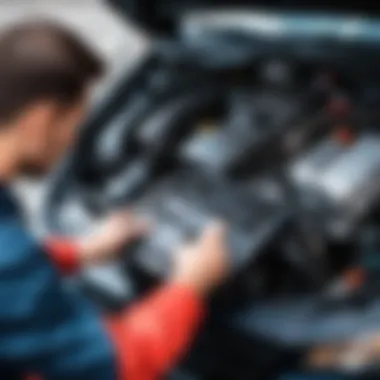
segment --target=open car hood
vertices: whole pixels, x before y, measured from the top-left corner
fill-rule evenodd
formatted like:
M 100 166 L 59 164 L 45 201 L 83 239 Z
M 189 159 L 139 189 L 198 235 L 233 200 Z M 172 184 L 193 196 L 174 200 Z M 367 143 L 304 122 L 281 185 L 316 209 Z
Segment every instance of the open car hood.
M 283 1 L 279 0 L 268 1 L 258 0 L 240 0 L 232 1 L 220 0 L 216 1 L 212 0 L 205 1 L 193 0 L 155 1 L 143 0 L 107 0 L 127 19 L 132 19 L 145 29 L 151 32 L 161 34 L 175 36 L 178 30 L 177 26 L 180 19 L 188 13 L 203 10 L 209 10 L 218 11 L 222 9 L 243 9 L 261 10 L 277 12 L 286 12 L 301 11 L 309 14 L 322 13 L 334 14 L 341 17 L 342 16 L 356 22 L 370 17 L 379 16 L 380 12 L 375 8 L 374 3 L 369 1 L 341 2 L 315 1 L 287 0 Z

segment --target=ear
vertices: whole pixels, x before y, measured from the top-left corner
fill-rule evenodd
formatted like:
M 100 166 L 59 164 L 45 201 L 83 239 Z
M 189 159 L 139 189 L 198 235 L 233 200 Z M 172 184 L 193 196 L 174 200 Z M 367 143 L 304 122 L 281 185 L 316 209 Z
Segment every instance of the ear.
M 32 104 L 25 109 L 19 117 L 18 120 L 19 131 L 23 134 L 24 138 L 29 138 L 33 139 L 38 138 L 43 134 L 47 133 L 48 129 L 52 124 L 57 115 L 58 108 L 57 105 L 50 101 L 40 101 Z

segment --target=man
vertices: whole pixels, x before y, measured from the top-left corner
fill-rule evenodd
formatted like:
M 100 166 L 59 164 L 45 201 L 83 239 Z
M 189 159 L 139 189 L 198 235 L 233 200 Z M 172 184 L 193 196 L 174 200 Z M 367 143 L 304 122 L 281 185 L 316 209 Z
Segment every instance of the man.
M 223 242 L 223 228 L 216 225 L 206 230 L 200 239 L 179 252 L 172 274 L 161 288 L 128 310 L 119 318 L 104 320 L 81 298 L 63 287 L 59 276 L 84 265 L 102 262 L 126 243 L 144 233 L 144 225 L 131 215 L 116 215 L 106 221 L 100 233 L 74 242 L 52 239 L 43 244 L 37 243 L 26 230 L 20 218 L 16 204 L 9 192 L 8 186 L 18 175 L 43 173 L 49 170 L 75 138 L 77 126 L 86 110 L 90 85 L 102 72 L 101 63 L 84 45 L 68 32 L 54 24 L 44 23 L 32 23 L 17 26 L 4 33 L 0 40 L 0 284 L 0 379 L 7 379 L 32 374 L 46 380 L 110 380 L 114 379 L 147 380 L 159 378 L 171 369 L 187 348 L 202 318 L 203 306 L 202 299 L 225 277 L 227 270 L 227 257 Z

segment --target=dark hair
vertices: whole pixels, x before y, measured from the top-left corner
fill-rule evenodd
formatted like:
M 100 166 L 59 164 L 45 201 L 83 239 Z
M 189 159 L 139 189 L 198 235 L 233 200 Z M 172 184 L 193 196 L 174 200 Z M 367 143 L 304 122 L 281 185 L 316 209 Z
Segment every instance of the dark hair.
M 66 105 L 74 104 L 81 96 L 89 83 L 103 73 L 103 62 L 74 34 L 63 27 L 51 22 L 42 21 L 18 24 L 3 32 L 0 36 L 0 122 L 11 119 L 26 107 L 35 101 L 46 99 L 52 99 Z

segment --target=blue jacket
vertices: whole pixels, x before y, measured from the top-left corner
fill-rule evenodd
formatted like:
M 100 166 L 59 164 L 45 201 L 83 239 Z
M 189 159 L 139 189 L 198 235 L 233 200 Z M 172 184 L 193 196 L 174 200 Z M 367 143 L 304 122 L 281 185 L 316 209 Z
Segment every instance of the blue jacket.
M 63 286 L 58 273 L 41 247 L 26 230 L 18 212 L 17 206 L 5 188 L 0 188 L 0 379 L 22 378 L 24 374 L 33 373 L 41 375 L 44 380 L 109 380 L 116 379 L 116 366 L 114 362 L 115 354 L 109 338 L 96 312 L 78 294 L 74 294 Z

